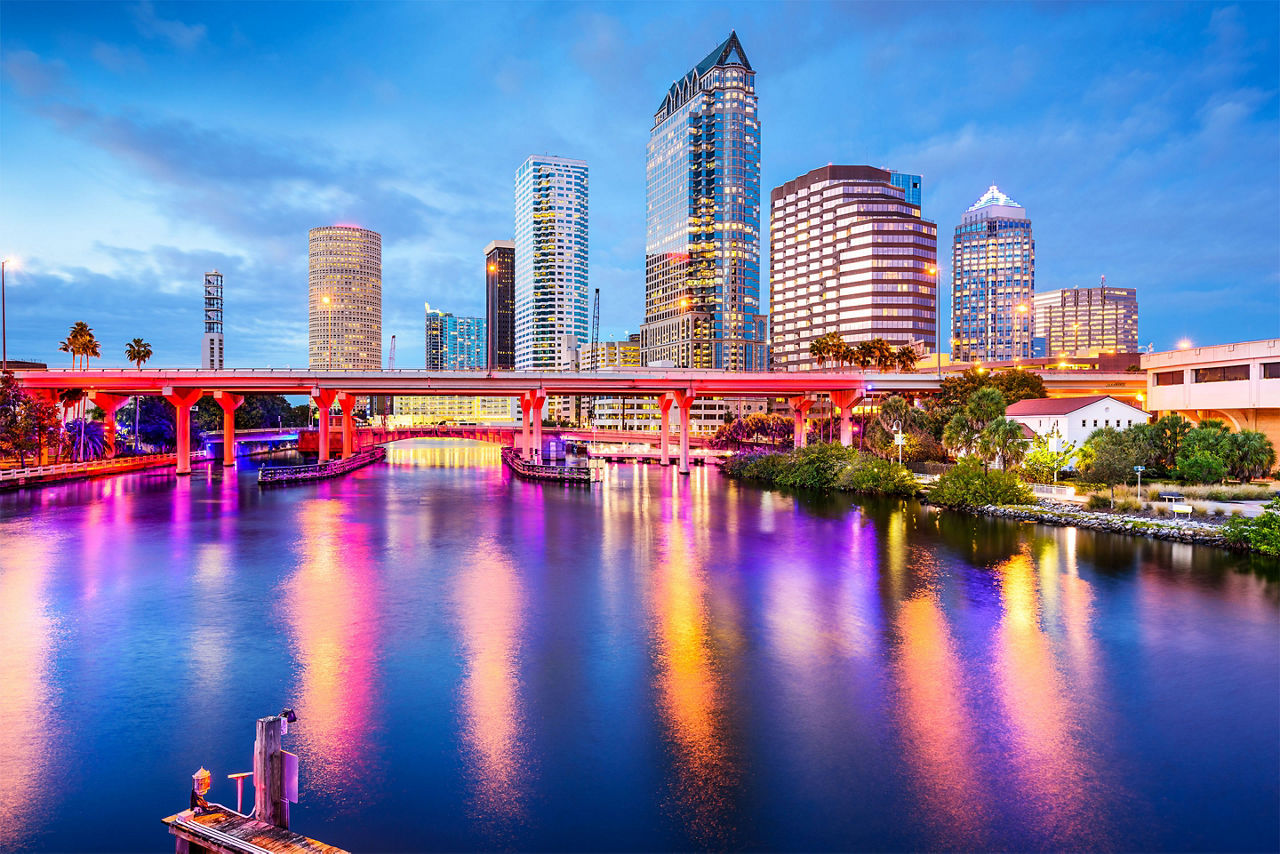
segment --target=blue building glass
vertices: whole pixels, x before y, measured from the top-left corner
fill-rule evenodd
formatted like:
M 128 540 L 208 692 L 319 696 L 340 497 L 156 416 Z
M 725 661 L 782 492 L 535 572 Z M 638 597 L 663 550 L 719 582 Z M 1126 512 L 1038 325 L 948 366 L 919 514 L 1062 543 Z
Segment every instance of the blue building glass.
M 486 346 L 487 342 L 485 317 L 458 316 L 432 309 L 429 304 L 425 304 L 425 358 L 427 370 L 466 370 L 483 369 L 487 367 Z
M 642 362 L 669 360 L 677 366 L 734 370 L 765 370 L 767 366 L 766 317 L 760 313 L 760 133 L 753 70 L 735 33 L 671 86 L 655 115 L 647 151 L 646 292 L 645 322 L 641 328 Z
M 1033 357 L 1035 256 L 1031 222 L 1024 208 L 992 185 L 985 194 L 966 211 L 955 231 L 952 271 L 952 356 L 959 361 L 1010 361 Z
M 921 207 L 922 189 L 922 176 L 918 175 L 890 171 L 890 183 L 894 186 L 901 188 L 904 192 L 906 202 L 917 207 Z

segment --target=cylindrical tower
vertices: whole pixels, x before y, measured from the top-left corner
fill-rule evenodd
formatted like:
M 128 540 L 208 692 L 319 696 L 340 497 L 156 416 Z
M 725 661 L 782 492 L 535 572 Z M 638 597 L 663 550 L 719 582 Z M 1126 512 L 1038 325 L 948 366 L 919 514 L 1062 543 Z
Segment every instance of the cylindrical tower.
M 316 370 L 381 370 L 381 237 L 377 232 L 359 227 L 335 225 L 311 229 L 309 233 L 309 366 Z

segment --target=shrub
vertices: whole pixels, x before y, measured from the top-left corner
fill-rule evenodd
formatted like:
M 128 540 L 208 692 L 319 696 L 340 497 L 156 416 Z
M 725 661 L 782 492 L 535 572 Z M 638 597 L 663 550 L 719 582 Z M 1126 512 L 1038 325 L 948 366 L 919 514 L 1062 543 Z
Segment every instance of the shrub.
M 1280 557 L 1280 498 L 1275 498 L 1269 502 L 1260 516 L 1250 519 L 1234 516 L 1223 525 L 1223 533 L 1228 542 L 1249 548 L 1265 555 Z
M 1232 518 L 1243 518 L 1243 511 L 1237 508 L 1232 510 L 1230 514 Z
M 1153 514 L 1159 517 L 1169 516 L 1172 512 L 1168 505 L 1164 504 L 1157 504 L 1152 507 Z
M 1177 462 L 1177 470 L 1180 477 L 1190 483 L 1203 484 L 1218 483 L 1225 479 L 1227 472 L 1226 464 L 1218 455 L 1210 451 L 1201 449 L 1189 455 L 1179 455 Z
M 796 450 L 786 456 L 785 464 L 778 473 L 776 481 L 778 485 L 801 489 L 822 490 L 832 489 L 841 470 L 858 456 L 857 451 L 835 443 L 827 443 L 804 447 Z
M 1142 501 L 1135 499 L 1128 498 L 1120 500 L 1116 504 L 1116 509 L 1121 512 L 1128 513 L 1134 513 L 1141 512 L 1143 508 Z
M 1111 507 L 1111 501 L 1107 496 L 1100 494 L 1090 494 L 1085 505 L 1086 509 L 1093 511 L 1108 509 Z
M 1032 504 L 1035 500 L 1030 490 L 1014 473 L 996 469 L 984 472 L 981 463 L 972 457 L 966 457 L 937 480 L 928 494 L 930 503 L 948 507 L 967 507 L 993 505 Z
M 895 462 L 865 455 L 859 455 L 837 474 L 836 488 L 847 491 L 864 494 L 906 497 L 914 496 L 919 490 L 919 484 L 908 470 Z
M 1225 511 L 1222 507 L 1218 507 L 1213 509 L 1213 515 L 1217 517 L 1221 517 L 1225 515 Z

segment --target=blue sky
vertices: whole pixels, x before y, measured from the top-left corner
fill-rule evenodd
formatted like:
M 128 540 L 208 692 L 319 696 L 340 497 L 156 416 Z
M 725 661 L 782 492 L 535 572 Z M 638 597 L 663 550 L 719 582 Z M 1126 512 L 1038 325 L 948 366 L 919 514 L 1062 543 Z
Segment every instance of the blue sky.
M 1142 341 L 1164 350 L 1184 336 L 1207 343 L 1280 336 L 1280 17 L 1278 4 L 815 4 L 187 3 L 4 3 L 0 8 L 0 251 L 21 258 L 22 269 L 8 277 L 9 356 L 62 362 L 55 346 L 73 320 L 87 320 L 104 344 L 103 366 L 121 365 L 124 341 L 140 335 L 154 344 L 156 367 L 198 365 L 201 275 L 215 266 L 226 275 L 228 366 L 305 365 L 307 228 L 348 221 L 379 230 L 384 238 L 384 347 L 398 335 L 397 366 L 422 366 L 423 301 L 460 314 L 483 313 L 482 247 L 511 234 L 513 171 L 532 152 L 584 158 L 590 164 L 591 285 L 602 290 L 602 327 L 607 336 L 638 330 L 643 311 L 644 151 L 652 116 L 668 85 L 736 28 L 758 76 L 765 190 L 825 163 L 866 163 L 924 174 L 924 215 L 938 223 L 943 282 L 949 281 L 951 234 L 961 214 L 993 181 L 1029 210 L 1037 243 L 1037 290 L 1107 283 L 1139 288 Z

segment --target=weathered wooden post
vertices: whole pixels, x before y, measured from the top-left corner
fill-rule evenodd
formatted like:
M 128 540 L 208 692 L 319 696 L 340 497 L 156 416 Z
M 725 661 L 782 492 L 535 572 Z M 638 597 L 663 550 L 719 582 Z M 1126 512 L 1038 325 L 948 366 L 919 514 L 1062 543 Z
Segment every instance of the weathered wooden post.
M 258 719 L 256 723 L 256 735 L 253 764 L 255 799 L 253 818 L 287 830 L 289 825 L 289 806 L 284 797 L 284 760 L 282 748 L 283 718 L 277 715 Z

